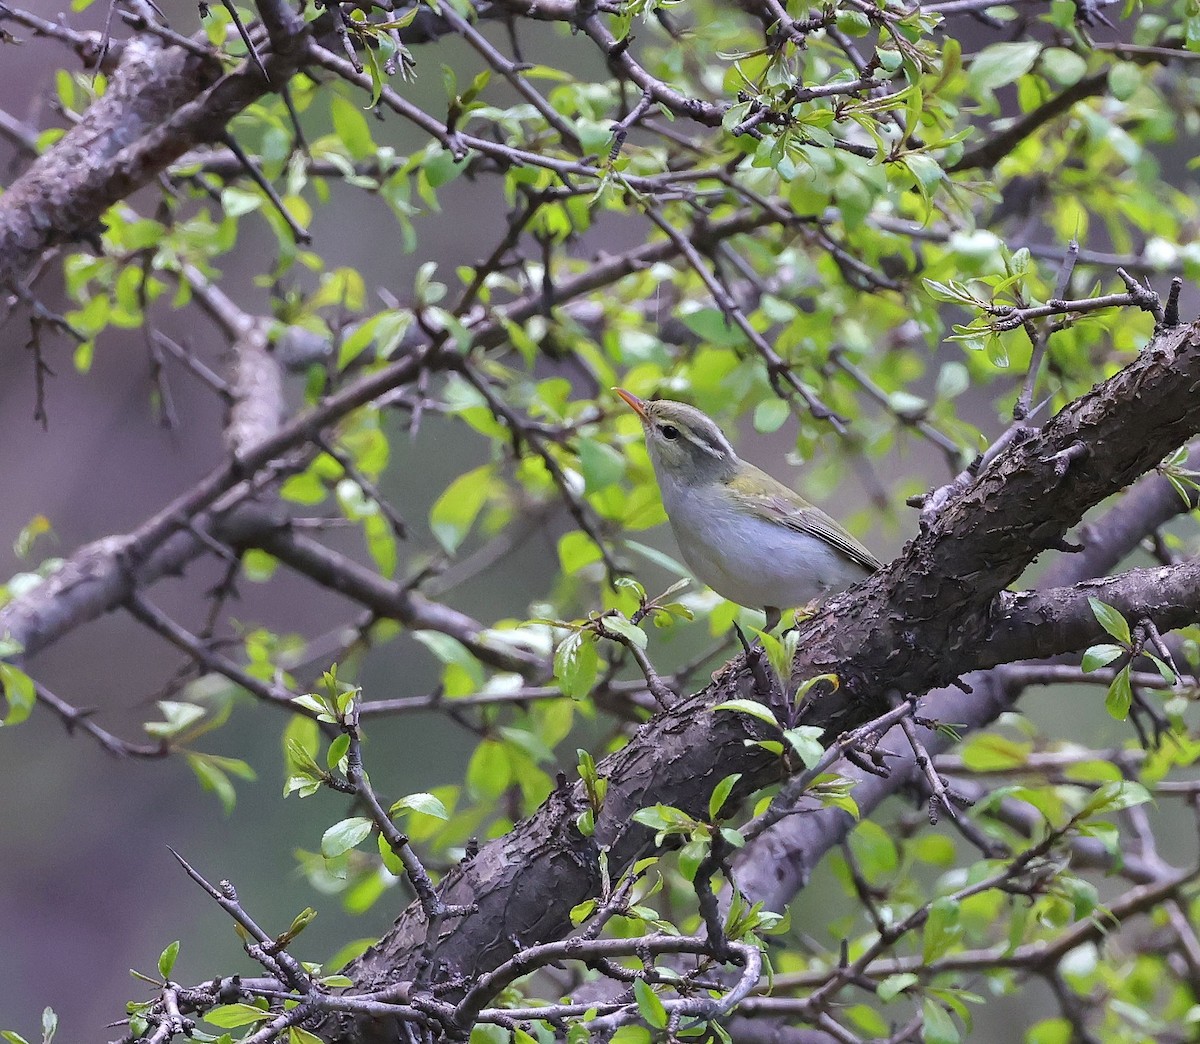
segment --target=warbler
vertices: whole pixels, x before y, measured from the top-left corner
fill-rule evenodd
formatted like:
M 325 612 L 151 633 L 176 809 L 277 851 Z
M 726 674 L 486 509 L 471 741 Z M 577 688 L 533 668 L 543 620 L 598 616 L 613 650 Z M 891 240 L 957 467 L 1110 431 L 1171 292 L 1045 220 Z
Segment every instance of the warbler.
M 767 616 L 766 630 L 774 630 L 784 608 L 809 606 L 860 581 L 881 567 L 880 561 L 834 519 L 755 466 L 740 459 L 719 426 L 703 412 L 684 403 L 668 400 L 643 400 L 619 387 L 614 391 L 638 414 L 643 426 L 647 448 L 667 514 L 683 558 L 696 577 L 724 597 L 745 607 L 762 609 Z

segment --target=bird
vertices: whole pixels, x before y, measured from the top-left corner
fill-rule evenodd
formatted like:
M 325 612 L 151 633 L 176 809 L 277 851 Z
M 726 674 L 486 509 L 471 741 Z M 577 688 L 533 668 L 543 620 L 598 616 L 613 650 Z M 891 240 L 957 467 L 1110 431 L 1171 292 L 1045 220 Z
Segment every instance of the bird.
M 641 419 L 647 448 L 667 515 L 684 560 L 697 578 L 725 598 L 740 605 L 765 611 L 767 632 L 773 631 L 786 607 L 813 607 L 830 594 L 844 590 L 881 568 L 882 563 L 833 518 L 760 469 L 739 458 L 721 428 L 698 408 L 668 399 L 644 400 L 621 388 L 612 389 Z

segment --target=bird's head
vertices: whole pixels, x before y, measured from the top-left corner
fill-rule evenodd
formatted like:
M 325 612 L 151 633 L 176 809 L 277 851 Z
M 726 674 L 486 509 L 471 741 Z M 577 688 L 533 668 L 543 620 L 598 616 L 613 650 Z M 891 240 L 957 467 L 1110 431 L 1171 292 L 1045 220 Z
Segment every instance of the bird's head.
M 617 388 L 616 392 L 642 420 L 649 456 L 661 483 L 665 476 L 684 486 L 721 480 L 734 473 L 739 458 L 717 424 L 701 411 L 687 404 L 670 400 L 643 400 L 623 389 Z

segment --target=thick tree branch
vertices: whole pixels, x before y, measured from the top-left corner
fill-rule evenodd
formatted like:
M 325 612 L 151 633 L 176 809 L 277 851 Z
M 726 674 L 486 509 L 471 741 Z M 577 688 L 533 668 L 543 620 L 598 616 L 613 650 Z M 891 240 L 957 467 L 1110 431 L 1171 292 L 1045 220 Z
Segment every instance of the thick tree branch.
M 1107 640 L 1090 607 L 1089 597 L 1115 606 L 1130 622 L 1149 617 L 1160 630 L 1171 630 L 1200 620 L 1200 561 L 1190 561 L 1177 566 L 1137 569 L 1115 576 L 1098 578 L 1071 587 L 1025 592 L 1005 597 L 1003 610 L 997 613 L 985 638 L 987 658 L 997 664 L 1019 659 L 1039 658 L 1082 649 L 1090 643 Z

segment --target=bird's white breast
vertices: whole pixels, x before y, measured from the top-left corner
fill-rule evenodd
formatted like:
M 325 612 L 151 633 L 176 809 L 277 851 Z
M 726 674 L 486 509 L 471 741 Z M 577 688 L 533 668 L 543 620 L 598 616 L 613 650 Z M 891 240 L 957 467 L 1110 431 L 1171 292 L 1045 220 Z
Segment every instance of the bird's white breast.
M 684 559 L 697 578 L 724 597 L 744 606 L 759 608 L 767 606 L 782 608 L 802 606 L 833 592 L 842 590 L 868 575 L 865 570 L 817 538 L 745 512 L 727 498 L 725 490 L 718 486 L 687 487 L 662 474 L 658 475 L 665 508 Z

